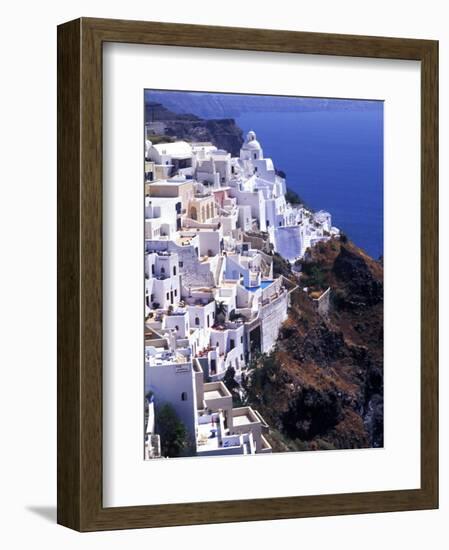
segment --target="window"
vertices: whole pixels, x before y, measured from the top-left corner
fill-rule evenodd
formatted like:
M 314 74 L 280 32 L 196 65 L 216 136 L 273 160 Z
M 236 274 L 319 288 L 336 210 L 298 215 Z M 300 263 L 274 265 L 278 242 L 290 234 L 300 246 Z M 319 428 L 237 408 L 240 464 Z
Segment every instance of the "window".
M 151 271 L 154 276 L 155 270 L 155 266 L 153 263 L 151 266 Z
M 200 322 L 198 315 L 196 318 L 195 316 L 195 325 L 198 326 L 199 326 Z
M 176 266 L 174 266 L 173 269 L 173 275 L 176 276 Z
M 181 400 L 183 401 L 187 401 L 187 392 L 182 392 L 181 396 Z
M 257 155 L 258 154 L 254 153 L 254 159 L 257 159 Z
M 177 289 L 175 289 L 174 291 L 174 295 L 176 298 L 177 294 Z
M 162 266 L 160 272 L 161 270 L 161 274 L 165 274 L 165 268 L 163 267 Z
M 209 329 L 210 325 L 210 319 L 208 314 L 207 316 L 207 326 Z
M 170 295 L 168 291 L 166 294 L 166 299 L 169 300 L 170 299 Z
M 182 268 L 183 266 L 183 261 L 179 261 L 179 267 Z
M 179 326 L 177 325 L 175 325 L 175 329 L 178 333 L 179 329 Z
M 240 355 L 240 360 L 243 361 L 243 354 Z
M 240 342 L 243 343 L 243 336 L 240 337 Z
M 234 339 L 230 339 L 230 350 L 234 349 L 235 347 L 235 341 Z

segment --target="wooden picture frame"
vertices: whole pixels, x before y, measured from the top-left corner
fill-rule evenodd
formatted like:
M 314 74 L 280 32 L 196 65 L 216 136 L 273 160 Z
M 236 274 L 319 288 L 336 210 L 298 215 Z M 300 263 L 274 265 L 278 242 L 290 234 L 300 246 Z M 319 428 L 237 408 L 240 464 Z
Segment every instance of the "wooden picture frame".
M 58 523 L 80 531 L 152 527 L 396 511 L 429 509 L 438 507 L 438 190 L 438 42 L 426 40 L 353 36 L 254 29 L 217 27 L 148 22 L 82 18 L 58 26 L 58 473 Z M 104 42 L 184 46 L 324 55 L 413 60 L 421 61 L 421 255 L 421 489 L 256 499 L 249 500 L 104 508 L 102 502 L 102 46 Z

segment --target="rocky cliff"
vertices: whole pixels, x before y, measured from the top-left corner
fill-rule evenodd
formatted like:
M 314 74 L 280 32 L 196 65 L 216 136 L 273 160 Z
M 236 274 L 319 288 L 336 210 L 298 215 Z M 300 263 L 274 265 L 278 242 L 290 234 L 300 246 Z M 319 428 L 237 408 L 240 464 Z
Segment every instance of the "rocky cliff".
M 349 110 L 353 111 L 366 110 L 375 108 L 374 102 L 364 101 L 354 101 L 319 98 L 256 95 L 217 93 L 187 92 L 152 90 L 146 90 L 146 99 L 165 105 L 169 109 L 177 113 L 192 113 L 203 118 L 230 117 L 237 118 L 245 113 L 264 112 L 283 112 L 344 111 Z
M 240 148 L 243 143 L 242 131 L 236 124 L 233 118 L 213 119 L 203 119 L 192 114 L 179 114 L 169 110 L 159 103 L 153 102 L 147 102 L 145 106 L 145 120 L 151 131 L 154 131 L 154 138 L 150 137 L 155 142 L 160 142 L 177 139 L 181 140 L 201 142 L 211 142 L 219 148 L 227 150 L 234 156 L 239 156 Z
M 300 287 L 292 296 L 292 303 L 288 317 L 282 328 L 276 350 L 268 356 L 260 356 L 252 363 L 249 378 L 244 382 L 247 402 L 259 410 L 271 427 L 268 437 L 275 451 L 383 447 L 383 266 L 344 238 L 316 245 L 301 266 Z M 319 313 L 313 298 L 328 287 L 332 288 L 328 314 Z

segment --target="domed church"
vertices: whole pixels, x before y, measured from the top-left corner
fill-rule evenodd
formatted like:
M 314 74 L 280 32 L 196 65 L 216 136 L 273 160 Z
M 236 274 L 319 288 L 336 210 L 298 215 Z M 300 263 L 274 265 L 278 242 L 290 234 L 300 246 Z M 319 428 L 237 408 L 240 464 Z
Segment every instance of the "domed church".
M 255 132 L 251 130 L 247 133 L 246 139 L 241 149 L 240 154 L 240 158 L 243 160 L 259 160 L 263 158 L 263 151 L 259 142 L 257 141 Z

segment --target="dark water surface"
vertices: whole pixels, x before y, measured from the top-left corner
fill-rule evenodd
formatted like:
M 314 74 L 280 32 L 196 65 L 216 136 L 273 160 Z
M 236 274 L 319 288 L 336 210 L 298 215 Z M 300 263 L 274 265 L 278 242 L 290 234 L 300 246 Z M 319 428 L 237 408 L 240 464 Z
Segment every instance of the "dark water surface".
M 286 173 L 288 186 L 299 194 L 306 204 L 315 210 L 324 209 L 332 214 L 333 223 L 347 234 L 349 238 L 375 258 L 383 254 L 383 109 L 380 103 L 378 109 L 334 111 L 330 110 L 313 112 L 268 112 L 244 113 L 235 118 L 245 135 L 250 129 L 254 130 L 266 156 L 272 158 L 276 167 Z

